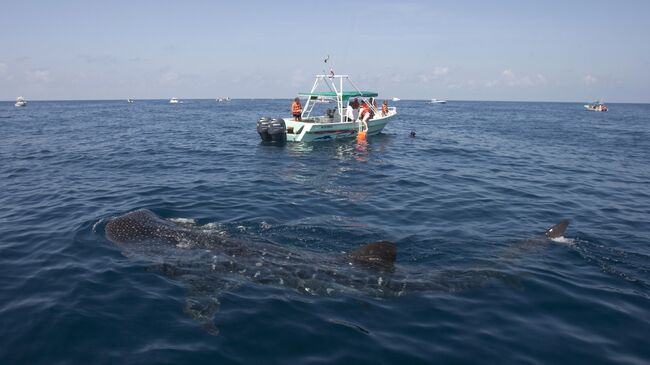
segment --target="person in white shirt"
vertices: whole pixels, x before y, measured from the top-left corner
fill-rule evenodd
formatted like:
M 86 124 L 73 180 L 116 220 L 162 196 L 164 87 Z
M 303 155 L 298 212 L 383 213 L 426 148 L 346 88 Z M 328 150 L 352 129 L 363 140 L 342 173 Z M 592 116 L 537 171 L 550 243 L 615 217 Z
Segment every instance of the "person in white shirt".
M 354 115 L 354 110 L 352 106 L 352 102 L 349 102 L 347 107 L 346 110 L 346 121 L 350 122 L 351 121 L 355 121 L 356 119 Z

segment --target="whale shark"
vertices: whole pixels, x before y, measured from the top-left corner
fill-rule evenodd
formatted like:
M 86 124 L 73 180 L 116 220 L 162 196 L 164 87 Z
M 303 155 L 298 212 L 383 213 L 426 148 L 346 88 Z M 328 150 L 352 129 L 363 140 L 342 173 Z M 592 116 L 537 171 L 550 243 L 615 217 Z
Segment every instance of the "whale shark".
M 545 234 L 544 234 L 546 238 L 552 239 L 556 239 L 562 237 L 564 237 L 565 232 L 568 227 L 569 223 L 569 220 L 565 219 L 564 219 L 557 224 L 546 230 Z
M 148 264 L 147 269 L 182 282 L 187 289 L 185 312 L 195 320 L 211 335 L 219 333 L 214 321 L 219 308 L 219 293 L 250 283 L 262 284 L 285 288 L 307 295 L 361 295 L 379 298 L 398 297 L 410 292 L 433 291 L 452 292 L 487 285 L 491 280 L 518 281 L 512 275 L 497 269 L 467 269 L 425 270 L 417 265 L 396 265 L 397 248 L 394 243 L 387 241 L 378 241 L 365 244 L 350 252 L 332 253 L 287 246 L 258 240 L 245 240 L 232 238 L 218 232 L 181 224 L 165 219 L 146 209 L 139 209 L 108 220 L 104 228 L 106 238 L 119 247 L 125 256 L 143 260 Z M 544 241 L 564 236 L 569 220 L 564 220 L 549 229 L 535 240 Z

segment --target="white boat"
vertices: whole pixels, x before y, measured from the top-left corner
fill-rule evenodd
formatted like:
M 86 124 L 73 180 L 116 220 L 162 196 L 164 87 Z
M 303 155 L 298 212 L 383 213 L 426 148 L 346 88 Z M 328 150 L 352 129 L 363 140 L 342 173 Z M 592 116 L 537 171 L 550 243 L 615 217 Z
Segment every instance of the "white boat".
M 301 142 L 326 141 L 339 139 L 370 136 L 380 133 L 383 129 L 397 114 L 395 107 L 389 107 L 386 113 L 378 109 L 370 99 L 376 98 L 378 93 L 370 91 L 361 91 L 352 83 L 348 75 L 333 75 L 316 75 L 316 79 L 310 92 L 302 93 L 298 95 L 306 99 L 299 118 L 289 117 L 285 119 L 279 118 L 272 119 L 264 117 L 260 118 L 257 124 L 257 130 L 263 141 L 278 141 Z M 367 131 L 365 126 L 359 119 L 353 120 L 346 118 L 346 113 L 350 100 L 354 103 L 354 99 L 361 99 L 361 102 L 367 102 L 373 115 L 367 122 Z M 319 104 L 321 109 L 326 107 L 318 101 L 325 98 L 337 105 L 333 108 L 328 108 L 323 115 L 312 115 L 315 106 Z M 326 91 L 318 91 L 321 85 L 326 86 Z M 344 86 L 350 88 L 350 90 L 344 90 Z
M 434 99 L 436 98 L 432 99 L 431 98 L 431 103 L 434 104 L 444 104 L 448 102 L 446 100 Z
M 400 101 L 402 99 L 395 97 L 393 97 L 392 100 L 394 102 Z
M 179 101 L 176 97 L 172 97 L 169 101 L 169 103 L 174 104 L 180 103 L 179 102 Z
M 27 105 L 27 101 L 21 96 L 17 98 L 15 104 L 16 107 L 23 107 Z
M 608 107 L 600 100 L 601 101 L 596 101 L 590 104 L 586 104 L 585 103 L 584 108 L 590 111 L 600 112 L 604 112 L 608 111 Z
M 127 103 L 134 103 L 134 100 L 130 98 L 128 98 L 127 101 Z
M 220 102 L 228 102 L 232 100 L 228 97 L 225 98 L 219 98 L 215 99 L 215 101 Z

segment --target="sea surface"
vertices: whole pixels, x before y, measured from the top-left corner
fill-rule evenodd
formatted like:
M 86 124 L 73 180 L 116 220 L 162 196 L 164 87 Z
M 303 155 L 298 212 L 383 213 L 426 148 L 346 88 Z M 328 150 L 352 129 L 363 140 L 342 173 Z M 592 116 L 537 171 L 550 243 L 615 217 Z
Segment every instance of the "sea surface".
M 223 104 L 210 100 L 188 100 L 173 106 L 162 100 L 137 101 L 131 105 L 123 101 L 30 102 L 25 109 L 0 102 L 0 364 L 426 364 L 430 363 L 549 364 L 650 364 L 650 105 L 612 104 L 608 113 L 590 113 L 576 103 L 454 102 L 436 106 L 422 101 L 397 101 L 398 117 L 380 134 L 360 143 L 355 140 L 278 145 L 262 143 L 254 127 L 259 116 L 287 115 L 291 100 L 234 100 Z M 329 256 L 340 255 L 366 243 L 386 239 L 398 247 L 396 271 L 454 274 L 456 286 L 383 297 L 361 289 L 353 294 L 314 295 L 298 289 L 246 281 L 228 288 L 214 286 L 220 307 L 213 321 L 220 333 L 210 334 L 184 311 L 189 283 L 151 268 L 149 262 L 125 256 L 120 248 L 106 238 L 104 227 L 109 218 L 143 208 L 183 225 L 220 227 L 218 233 Z M 545 230 L 564 218 L 572 221 L 562 241 L 538 239 Z M 477 282 L 474 274 L 486 270 L 499 275 Z

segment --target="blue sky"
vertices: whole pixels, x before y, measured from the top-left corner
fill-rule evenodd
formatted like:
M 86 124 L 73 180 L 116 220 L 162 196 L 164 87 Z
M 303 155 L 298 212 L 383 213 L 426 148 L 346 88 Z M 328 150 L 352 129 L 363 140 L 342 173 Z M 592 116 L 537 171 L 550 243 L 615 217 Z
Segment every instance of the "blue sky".
M 350 74 L 361 88 L 380 91 L 381 96 L 420 99 L 558 101 L 587 101 L 603 97 L 610 102 L 650 102 L 650 1 L 422 1 L 64 1 L 0 1 L 0 100 L 11 100 L 22 94 L 29 100 L 62 99 L 182 98 L 251 97 L 288 98 L 310 87 L 314 76 L 325 68 L 322 59 L 329 53 L 335 72 Z

